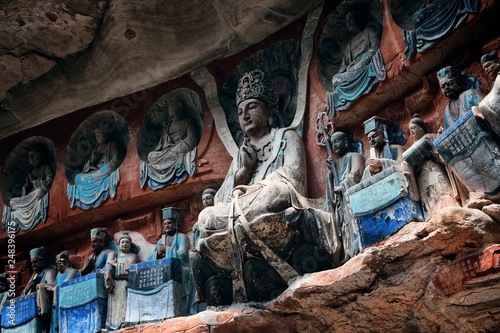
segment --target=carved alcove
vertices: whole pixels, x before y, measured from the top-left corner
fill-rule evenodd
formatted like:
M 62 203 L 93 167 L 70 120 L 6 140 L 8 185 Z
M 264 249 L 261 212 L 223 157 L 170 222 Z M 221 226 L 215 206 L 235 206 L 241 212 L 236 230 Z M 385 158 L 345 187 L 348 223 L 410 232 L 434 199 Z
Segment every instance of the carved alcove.
M 77 206 L 83 209 L 87 209 L 98 206 L 109 197 L 114 197 L 119 179 L 118 169 L 124 160 L 127 149 L 129 134 L 128 126 L 123 117 L 112 111 L 102 111 L 94 114 L 81 123 L 71 137 L 67 149 L 65 172 L 68 183 L 68 197 L 70 201 L 70 207 Z M 104 134 L 103 146 L 106 151 L 99 150 L 100 144 L 97 132 Z M 97 189 L 88 190 L 89 182 L 97 181 L 100 179 L 101 184 L 93 183 Z M 94 169 L 94 159 L 99 159 L 99 167 Z
M 39 136 L 34 136 L 21 141 L 7 157 L 0 178 L 0 189 L 4 205 L 2 221 L 4 229 L 9 232 L 21 230 L 28 231 L 34 228 L 41 221 L 45 221 L 47 216 L 48 202 L 48 193 L 51 187 L 56 168 L 56 151 L 53 144 L 49 139 Z M 12 211 L 15 210 L 16 202 L 20 200 L 24 201 L 17 203 L 23 205 L 26 210 L 18 215 L 11 215 Z M 39 153 L 38 167 L 31 164 L 30 159 L 34 151 Z M 34 169 L 39 169 L 39 172 L 35 172 Z
M 162 96 L 153 104 L 145 115 L 138 131 L 137 142 L 137 150 L 141 163 L 140 187 L 144 187 L 147 181 L 149 187 L 154 190 L 160 189 L 170 184 L 182 183 L 188 175 L 192 176 L 195 171 L 196 148 L 201 139 L 205 115 L 203 104 L 197 93 L 187 88 L 179 88 Z M 180 108 L 180 118 L 174 119 L 170 113 L 173 108 Z

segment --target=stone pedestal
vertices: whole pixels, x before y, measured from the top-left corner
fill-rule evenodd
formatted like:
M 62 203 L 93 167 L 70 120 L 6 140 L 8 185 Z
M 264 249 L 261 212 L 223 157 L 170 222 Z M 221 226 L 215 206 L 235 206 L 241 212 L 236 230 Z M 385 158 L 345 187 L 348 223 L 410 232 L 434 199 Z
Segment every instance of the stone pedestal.
M 404 170 L 402 166 L 392 166 L 348 189 L 347 191 L 354 218 L 354 222 L 359 231 L 360 239 L 360 244 L 362 248 L 372 245 L 396 232 L 400 229 L 407 223 L 411 221 L 423 221 L 423 216 L 419 202 L 414 201 L 409 197 L 407 180 L 404 174 Z
M 182 297 L 182 269 L 180 259 L 170 258 L 134 264 L 130 266 L 129 272 L 126 321 L 127 325 L 133 325 L 163 320 L 169 318 L 185 315 L 187 306 L 186 299 Z
M 95 332 L 105 327 L 107 307 L 107 293 L 104 283 L 104 278 L 102 273 L 93 273 L 88 275 L 65 282 L 60 285 L 59 296 L 59 333 L 82 333 Z
M 488 195 L 494 195 L 500 191 L 500 144 L 494 140 L 488 132 L 482 130 L 473 116 L 470 110 L 434 141 L 434 145 L 443 159 L 454 171 L 469 191 L 484 193 Z
M 2 308 L 1 331 L 3 333 L 23 333 L 27 332 L 32 333 L 42 333 L 42 324 L 40 319 L 37 315 L 38 311 L 36 300 L 36 293 L 32 293 L 25 296 L 18 297 L 11 300 L 7 300 Z

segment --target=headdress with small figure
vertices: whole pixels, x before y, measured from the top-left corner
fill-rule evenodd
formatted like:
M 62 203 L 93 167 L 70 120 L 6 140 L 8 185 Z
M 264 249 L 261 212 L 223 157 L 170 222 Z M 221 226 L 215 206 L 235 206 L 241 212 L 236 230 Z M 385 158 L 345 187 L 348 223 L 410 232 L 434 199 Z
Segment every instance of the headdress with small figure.
M 274 110 L 278 103 L 278 95 L 275 90 L 273 82 L 266 78 L 265 73 L 261 70 L 257 69 L 244 74 L 241 78 L 240 77 L 236 93 L 236 104 L 238 105 L 242 102 L 248 99 L 255 98 L 261 100 Z

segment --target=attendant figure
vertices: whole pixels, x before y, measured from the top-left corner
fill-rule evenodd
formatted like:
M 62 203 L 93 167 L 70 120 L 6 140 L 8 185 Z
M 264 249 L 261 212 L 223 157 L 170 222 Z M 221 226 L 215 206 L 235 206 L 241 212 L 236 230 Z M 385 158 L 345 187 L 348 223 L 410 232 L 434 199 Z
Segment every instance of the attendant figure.
M 476 118 L 496 140 L 500 141 L 500 66 L 500 62 L 496 50 L 484 55 L 481 59 L 481 62 L 483 66 L 483 70 L 491 77 L 494 79 L 493 85 L 491 90 L 477 106 L 472 106 L 472 112 Z
M 412 167 L 404 161 L 403 154 L 406 150 L 403 146 L 395 144 L 390 144 L 386 126 L 382 123 L 377 123 L 374 129 L 367 133 L 367 137 L 370 145 L 370 151 L 369 158 L 366 162 L 366 166 L 363 175 L 362 180 L 366 180 L 376 174 L 389 167 L 399 165 L 403 166 L 405 175 L 407 180 L 409 195 L 412 200 L 416 202 L 420 200 L 414 171 Z
M 344 53 L 341 66 L 337 74 L 332 77 L 333 88 L 333 92 L 327 92 L 327 102 L 329 110 L 329 118 L 333 117 L 336 111 L 341 110 L 346 110 L 351 104 L 356 99 L 361 95 L 369 92 L 375 83 L 385 79 L 386 75 L 382 57 L 379 50 L 381 34 L 374 26 L 363 25 L 361 12 L 353 11 L 348 13 L 345 18 L 346 27 L 350 33 L 355 34 L 347 44 Z
M 115 252 L 111 246 L 111 237 L 107 231 L 103 228 L 93 228 L 90 232 L 91 249 L 92 251 L 91 255 L 88 258 L 81 270 L 81 275 L 84 276 L 90 273 L 96 272 L 102 270 L 105 266 L 109 255 Z
M 93 150 L 81 173 L 75 175 L 75 185 L 69 184 L 67 190 L 68 198 L 70 201 L 70 207 L 76 206 L 86 210 L 92 207 L 97 207 L 109 197 L 114 198 L 120 178 L 119 173 L 119 160 L 118 145 L 116 141 L 111 138 L 109 134 L 96 127 L 94 131 L 95 138 L 98 144 Z
M 365 166 L 365 161 L 364 156 L 356 152 L 350 152 L 348 138 L 346 134 L 342 132 L 334 132 L 330 137 L 331 146 L 334 153 L 339 157 L 336 161 L 330 158 L 326 161 L 329 166 L 329 172 L 326 190 L 328 211 L 334 215 L 337 227 L 336 228 L 342 240 L 343 248 L 343 256 L 342 261 L 345 262 L 359 253 L 359 247 L 358 240 L 359 236 L 355 226 L 353 223 L 349 208 L 345 199 L 345 191 L 350 187 L 360 182 Z
M 437 210 L 447 206 L 459 206 L 456 199 L 459 195 L 456 189 L 457 184 L 451 184 L 449 176 L 451 173 L 444 164 L 440 163 L 440 157 L 436 158 L 436 154 L 433 150 L 432 142 L 436 139 L 437 135 L 433 133 L 430 133 L 427 126 L 420 116 L 421 115 L 415 114 L 409 123 L 409 132 L 414 141 L 413 145 L 403 154 L 406 161 L 414 167 L 419 193 L 424 215 L 427 221 Z M 426 156 L 418 161 L 413 161 L 411 153 Z M 451 179 L 456 182 L 452 175 Z
M 36 292 L 38 312 L 42 322 L 42 330 L 44 333 L 49 332 L 50 327 L 52 303 L 52 294 L 49 290 L 48 286 L 54 286 L 56 277 L 56 271 L 51 268 L 48 251 L 45 247 L 38 247 L 40 248 L 35 248 L 30 251 L 31 262 L 33 273 L 28 283 L 23 290 L 21 296 Z
M 274 117 L 278 98 L 272 83 L 261 70 L 252 70 L 239 80 L 236 96 L 239 123 L 245 135 L 237 157 L 233 160 L 225 180 L 217 193 L 214 206 L 205 208 L 198 216 L 198 224 L 201 235 L 200 241 L 190 253 L 190 260 L 200 300 L 212 305 L 219 305 L 272 298 L 272 292 L 286 289 L 288 281 L 298 276 L 300 272 L 280 256 L 282 249 L 294 249 L 293 232 L 305 226 L 300 223 L 303 211 L 311 207 L 310 202 L 301 195 L 306 195 L 306 163 L 305 150 L 300 136 L 291 128 L 276 128 Z M 331 240 L 339 238 L 334 231 L 317 233 L 319 222 L 310 217 L 308 231 L 300 234 L 309 241 L 320 243 L 325 251 L 339 253 L 340 244 Z M 326 228 L 333 228 L 333 221 Z
M 51 333 L 59 332 L 59 285 L 64 282 L 69 281 L 80 276 L 79 270 L 75 269 L 70 261 L 68 251 L 63 251 L 56 256 L 56 267 L 57 273 L 56 277 L 55 286 L 51 286 L 46 288 L 54 291 L 53 297 L 52 316 Z
M 142 188 L 147 180 L 150 187 L 154 190 L 164 187 L 165 185 L 179 183 L 185 180 L 188 174 L 192 176 L 195 169 L 194 161 L 196 154 L 196 147 L 199 141 L 199 136 L 195 122 L 191 118 L 185 117 L 184 102 L 180 99 L 176 99 L 168 104 L 168 112 L 169 120 L 165 122 L 161 138 L 155 149 L 149 153 L 146 161 L 141 161 L 141 175 L 140 184 Z
M 203 303 L 198 300 L 199 298 L 197 294 L 196 287 L 193 280 L 191 289 L 190 300 L 188 303 L 190 304 L 190 314 L 195 314 L 202 311 L 206 308 L 206 303 Z M 210 188 L 206 188 L 202 193 L 202 202 L 203 208 L 211 207 L 214 206 L 214 201 L 217 190 Z M 196 246 L 200 238 L 201 234 L 197 222 L 193 226 L 193 246 Z
M 138 254 L 139 248 L 133 243 L 129 233 L 124 231 L 119 239 L 119 254 L 113 252 L 108 255 L 107 263 L 107 267 L 105 271 L 105 285 L 108 292 L 108 302 L 106 326 L 108 329 L 115 330 L 123 326 L 125 321 L 127 304 L 127 288 L 129 271 L 130 265 L 141 262 Z
M 28 231 L 35 227 L 41 221 L 45 221 L 47 216 L 48 203 L 49 199 L 49 193 L 55 174 L 53 168 L 40 149 L 31 149 L 28 154 L 28 159 L 32 169 L 26 177 L 26 181 L 22 189 L 21 197 L 15 197 L 10 200 L 10 213 L 9 220 L 14 222 L 22 231 Z
M 178 231 L 178 228 L 181 222 L 181 211 L 176 208 L 169 207 L 162 210 L 162 215 L 164 230 L 163 234 L 156 244 L 154 249 L 147 261 L 171 258 L 180 259 L 183 271 L 182 278 L 182 297 L 188 297 L 190 290 L 191 272 L 189 266 L 189 252 L 190 244 L 188 236 Z
M 484 95 L 480 90 L 470 87 L 471 83 L 470 79 L 458 69 L 448 66 L 438 71 L 437 75 L 442 92 L 449 100 L 448 104 L 445 109 L 443 114 L 444 130 L 445 130 L 454 125 L 456 121 L 466 113 L 471 110 L 473 106 L 477 106 L 484 97 Z

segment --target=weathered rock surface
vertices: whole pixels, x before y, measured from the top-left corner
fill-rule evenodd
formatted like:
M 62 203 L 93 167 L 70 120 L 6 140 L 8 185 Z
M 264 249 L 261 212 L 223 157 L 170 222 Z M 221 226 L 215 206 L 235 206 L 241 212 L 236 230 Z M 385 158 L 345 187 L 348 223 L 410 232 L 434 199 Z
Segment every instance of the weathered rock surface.
M 301 17 L 319 1 L 291 0 L 230 1 L 226 0 L 166 1 L 93 0 L 51 1 L 18 0 L 14 1 L 1 1 L 0 18 L 0 75 L 2 79 L 0 86 L 0 138 L 65 114 L 171 80 L 204 65 L 242 50 L 260 41 Z
M 292 283 L 288 289 L 276 299 L 258 309 L 249 305 L 233 306 L 220 312 L 206 311 L 191 317 L 176 318 L 160 323 L 125 329 L 119 332 L 327 332 L 497 332 L 500 315 L 500 224 L 480 210 L 464 208 L 446 208 L 426 223 L 410 223 L 396 234 L 376 246 L 371 247 L 339 268 L 307 275 Z

